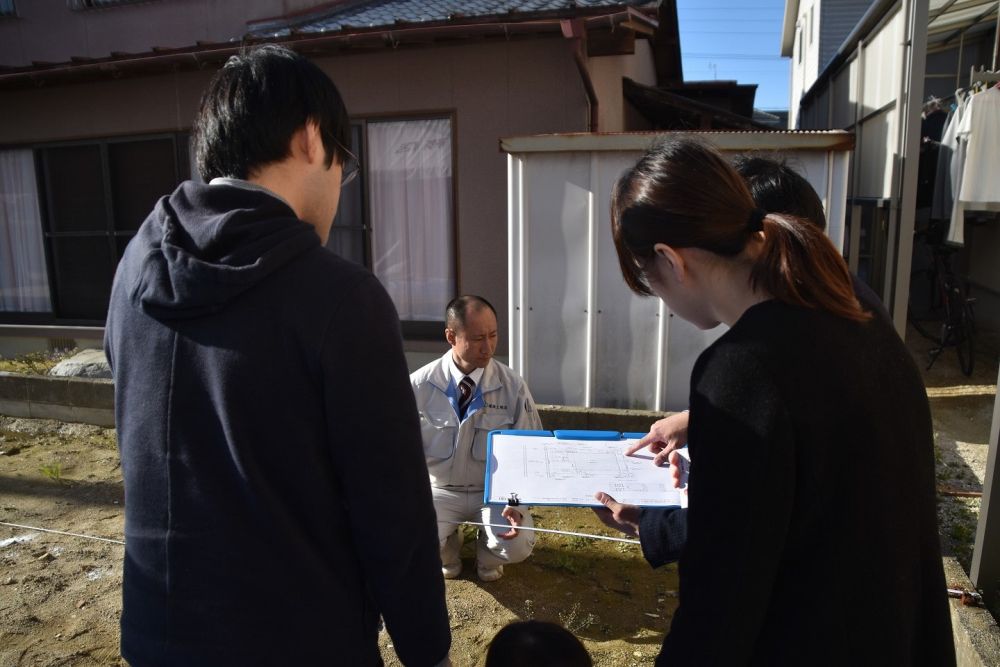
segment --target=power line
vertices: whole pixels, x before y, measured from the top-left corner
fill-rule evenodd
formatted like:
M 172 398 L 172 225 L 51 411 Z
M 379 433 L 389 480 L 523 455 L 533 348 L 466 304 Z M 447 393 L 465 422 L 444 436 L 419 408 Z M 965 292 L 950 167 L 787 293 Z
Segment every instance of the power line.
M 678 7 L 678 12 L 699 11 L 718 11 L 722 10 L 729 11 L 736 10 L 759 11 L 764 10 L 779 11 L 783 13 L 783 7 L 752 5 L 754 6 L 742 5 L 740 6 L 721 6 L 707 7 L 703 6 L 693 7 Z
M 683 23 L 701 22 L 722 23 L 728 22 L 733 23 L 765 23 L 772 24 L 776 23 L 775 19 L 746 19 L 742 18 L 734 19 L 710 18 L 688 18 L 681 21 Z
M 764 35 L 775 36 L 780 35 L 781 31 L 780 30 L 768 31 L 745 31 L 741 30 L 727 31 L 706 31 L 694 30 L 696 31 L 681 30 L 681 36 L 689 34 L 718 34 L 741 35 Z
M 765 55 L 743 54 L 709 53 L 686 53 L 682 52 L 682 59 L 721 59 L 747 61 L 766 61 L 773 62 L 790 61 L 790 58 L 786 58 L 782 56 L 771 56 Z

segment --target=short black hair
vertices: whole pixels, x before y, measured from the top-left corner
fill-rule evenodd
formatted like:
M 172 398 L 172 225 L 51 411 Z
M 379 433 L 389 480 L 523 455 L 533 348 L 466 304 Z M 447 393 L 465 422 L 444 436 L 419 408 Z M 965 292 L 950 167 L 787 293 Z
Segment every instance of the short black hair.
M 451 329 L 456 332 L 464 330 L 466 319 L 466 315 L 470 306 L 474 308 L 478 311 L 484 308 L 488 308 L 496 318 L 497 314 L 495 309 L 489 301 L 482 297 L 477 295 L 468 294 L 456 297 L 449 302 L 445 312 L 446 328 Z
M 213 77 L 202 97 L 193 130 L 198 171 L 205 182 L 217 177 L 247 178 L 259 168 L 288 158 L 291 136 L 310 120 L 318 125 L 324 147 L 327 167 L 337 158 L 339 163 L 345 162 L 350 141 L 350 123 L 346 108 L 338 90 L 329 77 L 312 62 L 287 48 L 275 45 L 265 45 L 251 48 L 231 57 Z
M 733 159 L 733 166 L 746 182 L 757 205 L 769 213 L 784 213 L 811 221 L 822 229 L 826 230 L 826 218 L 822 203 L 817 193 L 805 178 L 789 166 L 784 159 L 774 159 L 755 154 L 743 154 Z
M 583 644 L 570 632 L 556 623 L 533 620 L 509 623 L 497 633 L 489 646 L 484 667 L 592 667 L 592 659 Z

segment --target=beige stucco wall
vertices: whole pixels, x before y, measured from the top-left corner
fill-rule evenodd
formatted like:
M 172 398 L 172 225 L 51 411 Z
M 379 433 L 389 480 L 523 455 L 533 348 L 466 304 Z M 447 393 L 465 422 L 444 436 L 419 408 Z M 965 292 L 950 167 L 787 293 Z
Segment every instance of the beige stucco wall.
M 377 51 L 370 53 L 316 58 L 316 62 L 335 79 L 353 116 L 448 111 L 455 112 L 458 269 L 458 290 L 479 293 L 492 301 L 500 311 L 501 355 L 507 350 L 507 254 L 506 158 L 497 145 L 500 137 L 541 133 L 586 131 L 588 112 L 587 99 L 568 44 L 559 36 L 539 38 Z M 148 132 L 188 130 L 200 96 L 212 70 L 133 78 L 113 79 L 63 86 L 0 92 L 0 147 L 67 139 L 95 138 Z M 414 350 L 428 345 L 412 344 Z
M 656 86 L 656 73 L 650 43 L 647 39 L 637 39 L 635 43 L 635 54 L 627 55 L 592 57 L 588 59 L 587 64 L 598 100 L 598 118 L 599 130 L 603 132 L 618 132 L 637 129 L 629 126 L 629 117 L 622 91 L 622 78 L 627 77 L 641 84 L 652 86 Z

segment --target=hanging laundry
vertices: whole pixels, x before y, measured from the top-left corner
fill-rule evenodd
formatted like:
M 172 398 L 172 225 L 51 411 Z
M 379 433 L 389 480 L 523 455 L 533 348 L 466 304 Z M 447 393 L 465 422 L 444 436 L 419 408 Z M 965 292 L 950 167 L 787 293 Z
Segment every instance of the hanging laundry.
M 961 176 L 959 185 L 953 182 L 954 192 L 960 193 L 956 198 L 948 240 L 956 244 L 964 244 L 964 211 L 1000 211 L 1000 190 L 997 186 L 997 176 L 1000 172 L 1000 152 L 996 151 L 1000 143 L 1000 89 L 993 87 L 969 97 L 956 132 L 958 147 L 956 158 L 961 152 L 963 160 L 959 166 Z

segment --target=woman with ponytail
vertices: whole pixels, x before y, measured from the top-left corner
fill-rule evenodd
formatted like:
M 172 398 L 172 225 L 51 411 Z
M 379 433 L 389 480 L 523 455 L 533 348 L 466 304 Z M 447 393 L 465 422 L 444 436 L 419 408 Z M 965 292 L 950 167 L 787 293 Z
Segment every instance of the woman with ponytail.
M 657 665 L 832 664 L 951 665 L 955 660 L 937 529 L 931 414 L 918 370 L 891 324 L 859 306 L 844 259 L 817 226 L 792 216 L 769 214 L 756 207 L 744 181 L 714 148 L 693 139 L 666 139 L 655 144 L 617 183 L 612 196 L 612 230 L 624 279 L 633 292 L 660 297 L 675 314 L 706 330 L 724 322 L 730 329 L 699 357 L 692 374 L 688 441 L 690 450 L 689 511 L 680 523 L 675 512 L 622 505 L 603 492 L 597 495 L 609 509 L 604 520 L 640 537 L 646 558 L 657 567 L 664 544 L 678 542 L 671 529 L 686 529 L 680 554 L 680 601 Z

